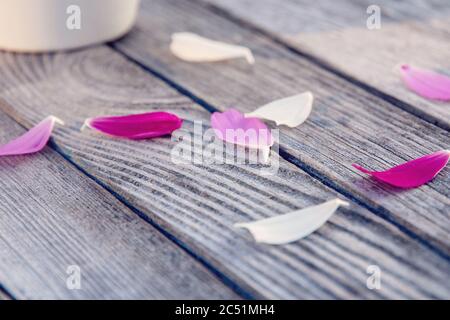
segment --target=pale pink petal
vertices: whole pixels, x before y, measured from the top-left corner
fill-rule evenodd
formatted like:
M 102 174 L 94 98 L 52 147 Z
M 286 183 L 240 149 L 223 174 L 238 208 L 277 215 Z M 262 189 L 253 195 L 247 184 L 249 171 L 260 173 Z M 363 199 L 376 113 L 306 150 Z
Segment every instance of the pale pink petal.
M 408 88 L 421 96 L 429 99 L 446 101 L 450 101 L 450 78 L 441 74 L 430 71 L 417 68 L 407 65 L 401 65 L 401 72 L 402 78 Z
M 175 115 L 167 112 L 152 112 L 148 113 L 120 116 L 112 116 L 92 118 L 85 121 L 85 125 L 96 130 L 108 135 L 132 139 L 145 139 L 158 137 L 170 134 L 181 127 L 182 123 L 181 119 Z
M 0 156 L 23 155 L 37 152 L 43 149 L 47 143 L 51 135 L 55 122 L 63 123 L 62 121 L 53 116 L 49 116 L 27 132 L 21 136 L 4 145 L 0 147 Z
M 270 130 L 262 121 L 257 118 L 249 117 L 250 118 L 245 118 L 244 114 L 234 109 L 230 109 L 222 113 L 218 112 L 213 113 L 211 117 L 211 125 L 216 131 L 217 136 L 222 140 L 231 143 L 253 148 L 269 147 L 273 145 L 274 140 Z
M 367 174 L 369 174 L 382 181 L 391 185 L 402 188 L 411 188 L 420 186 L 430 181 L 445 167 L 449 160 L 450 156 L 450 150 L 442 150 L 402 164 L 385 171 L 371 171 L 353 163 L 355 168 Z

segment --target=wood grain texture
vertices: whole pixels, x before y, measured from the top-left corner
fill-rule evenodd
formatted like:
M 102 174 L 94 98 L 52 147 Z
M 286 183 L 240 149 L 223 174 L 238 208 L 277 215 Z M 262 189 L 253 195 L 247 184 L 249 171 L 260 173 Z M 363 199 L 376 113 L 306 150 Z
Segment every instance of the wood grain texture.
M 383 0 L 374 2 L 370 0 L 352 1 L 340 1 L 338 6 L 326 0 L 313 1 L 301 0 L 288 0 L 284 1 L 272 0 L 253 1 L 249 0 L 204 0 L 227 10 L 232 14 L 248 21 L 303 52 L 318 58 L 332 67 L 389 95 L 405 103 L 398 104 L 403 108 L 446 129 L 450 129 L 450 104 L 427 100 L 412 93 L 402 84 L 397 67 L 402 63 L 407 63 L 450 75 L 450 3 L 446 0 L 429 1 L 425 0 L 397 1 Z M 367 29 L 367 7 L 376 4 L 381 10 L 381 29 Z
M 450 268 L 449 261 L 370 212 L 354 204 L 348 209 L 339 209 L 325 226 L 303 241 L 283 246 L 272 246 L 256 244 L 245 230 L 232 228 L 234 223 L 271 216 L 320 203 L 338 195 L 293 165 L 280 159 L 278 174 L 272 176 L 261 174 L 260 167 L 248 165 L 214 165 L 194 164 L 176 165 L 172 163 L 170 153 L 177 142 L 162 138 L 146 141 L 129 141 L 105 137 L 88 130 L 78 131 L 85 118 L 105 114 L 127 114 L 159 109 L 173 112 L 185 119 L 182 132 L 192 133 L 192 120 L 204 120 L 204 126 L 208 125 L 209 113 L 107 47 L 99 47 L 66 54 L 40 55 L 16 55 L 4 53 L 0 55 L 0 81 L 2 102 L 0 108 L 28 128 L 48 114 L 53 114 L 66 121 L 66 126 L 56 128 L 53 136 L 56 147 L 73 161 L 183 243 L 254 297 L 275 298 L 450 298 L 450 286 L 447 279 Z M 381 290 L 369 290 L 366 286 L 366 267 L 377 264 L 383 272 L 383 286 Z M 278 159 L 274 153 L 271 161 Z
M 238 298 L 235 294 L 201 264 L 122 204 L 118 200 L 76 169 L 59 154 L 47 147 L 43 151 L 35 155 L 0 158 L 0 281 L 17 299 L 150 299 L 177 298 L 181 299 Z M 0 145 L 23 133 L 24 129 L 4 114 L 0 112 Z M 67 268 L 72 265 L 78 265 L 81 271 L 81 290 L 71 290 L 66 286 Z
M 447 149 L 450 143 L 450 133 L 416 117 L 312 64 L 308 61 L 264 37 L 213 12 L 207 7 L 201 6 L 192 1 L 170 1 L 156 0 L 149 2 L 144 1 L 141 15 L 135 30 L 113 46 L 122 52 L 166 77 L 219 110 L 234 107 L 243 111 L 250 111 L 267 102 L 308 90 L 312 91 L 316 98 L 313 112 L 307 122 L 294 129 L 280 128 L 280 145 L 298 165 L 346 194 L 350 194 L 381 216 L 425 239 L 448 257 L 450 250 L 450 197 L 450 168 L 445 168 L 434 181 L 420 188 L 404 191 L 373 181 L 352 167 L 351 163 L 358 163 L 372 169 L 387 168 L 414 158 L 442 149 Z M 220 63 L 202 64 L 187 63 L 179 60 L 169 53 L 170 34 L 180 31 L 191 31 L 213 39 L 249 46 L 256 56 L 256 64 L 252 67 L 243 60 L 237 60 Z

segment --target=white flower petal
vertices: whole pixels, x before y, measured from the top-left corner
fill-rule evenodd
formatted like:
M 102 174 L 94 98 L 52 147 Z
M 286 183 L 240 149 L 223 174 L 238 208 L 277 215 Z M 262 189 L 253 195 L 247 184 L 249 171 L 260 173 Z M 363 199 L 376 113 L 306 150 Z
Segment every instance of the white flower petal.
M 248 229 L 257 242 L 272 244 L 285 244 L 299 240 L 307 236 L 322 226 L 340 206 L 348 206 L 348 203 L 340 199 L 335 199 L 316 206 L 310 207 L 292 212 L 287 214 L 277 216 L 253 222 L 235 224 L 235 227 L 244 228 Z
M 254 64 L 255 60 L 250 49 L 242 46 L 233 45 L 211 40 L 192 33 L 184 32 L 179 33 L 172 34 L 172 42 L 170 48 L 172 53 L 177 57 L 183 60 L 191 62 L 212 62 L 238 58 L 245 58 L 250 64 Z
M 289 97 L 274 101 L 261 107 L 254 111 L 245 115 L 247 117 L 255 117 L 273 121 L 278 125 L 285 125 L 291 127 L 296 127 L 305 121 L 309 116 L 311 112 L 314 99 L 312 92 L 306 92 L 304 93 Z

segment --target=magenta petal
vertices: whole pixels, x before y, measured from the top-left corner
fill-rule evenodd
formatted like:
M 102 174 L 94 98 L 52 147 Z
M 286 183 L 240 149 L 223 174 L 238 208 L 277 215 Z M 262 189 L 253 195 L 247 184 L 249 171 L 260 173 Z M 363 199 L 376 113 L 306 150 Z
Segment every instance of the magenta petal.
M 370 171 L 358 165 L 352 164 L 355 168 L 367 174 L 369 174 L 382 181 L 394 186 L 402 188 L 411 188 L 420 186 L 430 181 L 445 167 L 449 160 L 450 156 L 450 150 L 442 150 L 402 164 L 385 171 Z
M 37 152 L 43 149 L 47 143 L 51 135 L 55 122 L 59 122 L 62 123 L 62 121 L 53 116 L 49 116 L 27 132 L 21 136 L 4 145 L 0 147 L 0 156 L 21 155 L 33 153 Z
M 182 121 L 180 118 L 173 114 L 165 112 L 151 112 L 149 113 L 137 114 L 122 116 L 113 116 L 92 118 L 86 120 L 85 125 L 91 128 L 99 131 L 105 134 L 118 137 L 122 137 L 130 139 L 143 139 L 159 137 L 169 134 L 181 127 Z
M 450 101 L 450 78 L 446 76 L 430 71 L 412 67 L 408 65 L 401 65 L 401 73 L 403 80 L 408 88 L 423 97 L 435 100 Z
M 211 125 L 216 131 L 217 136 L 222 140 L 231 143 L 253 148 L 266 147 L 272 146 L 274 142 L 273 136 L 268 128 L 262 121 L 257 118 L 253 118 L 251 117 L 247 118 L 240 112 L 234 109 L 230 109 L 222 113 L 218 112 L 213 113 L 211 117 Z

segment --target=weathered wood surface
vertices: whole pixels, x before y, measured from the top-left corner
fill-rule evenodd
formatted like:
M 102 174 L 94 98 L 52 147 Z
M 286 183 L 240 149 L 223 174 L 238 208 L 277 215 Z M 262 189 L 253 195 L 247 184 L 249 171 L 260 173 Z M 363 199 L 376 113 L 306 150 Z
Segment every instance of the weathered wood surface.
M 355 162 L 374 169 L 386 168 L 437 150 L 447 149 L 450 143 L 450 133 L 418 118 L 413 115 L 311 63 L 307 60 L 248 28 L 237 24 L 193 1 L 155 0 L 144 1 L 140 18 L 136 28 L 129 35 L 113 45 L 116 49 L 161 75 L 171 82 L 205 101 L 213 108 L 224 110 L 232 106 L 246 112 L 275 99 L 310 90 L 315 94 L 316 99 L 313 112 L 307 122 L 295 129 L 281 128 L 281 147 L 290 154 L 291 160 L 329 185 L 353 197 L 370 208 L 375 213 L 429 242 L 448 259 L 450 252 L 450 196 L 450 168 L 444 169 L 434 181 L 425 186 L 405 192 L 371 180 L 350 165 Z M 256 57 L 256 63 L 253 67 L 240 60 L 208 64 L 196 64 L 183 62 L 174 57 L 168 49 L 172 32 L 191 31 L 218 40 L 250 46 Z
M 353 1 L 340 1 L 334 5 L 327 0 L 310 1 L 306 0 L 263 0 L 259 1 L 247 0 L 204 0 L 226 10 L 233 15 L 263 29 L 273 36 L 298 49 L 302 52 L 313 56 L 332 67 L 398 100 L 397 105 L 446 129 L 450 129 L 450 104 L 430 101 L 422 98 L 409 91 L 402 83 L 395 67 L 402 63 L 407 63 L 441 72 L 450 75 L 450 4 L 448 0 L 373 1 L 369 0 Z M 369 16 L 366 12 L 368 7 L 375 4 L 381 9 L 381 29 L 368 30 L 366 22 Z
M 339 195 L 291 164 L 281 159 L 279 173 L 272 176 L 262 175 L 258 167 L 245 165 L 174 165 L 169 154 L 176 142 L 166 137 L 149 141 L 128 141 L 105 137 L 88 130 L 78 131 L 85 118 L 105 114 L 137 113 L 156 109 L 174 112 L 185 119 L 183 130 L 192 133 L 192 120 L 204 120 L 207 124 L 209 113 L 106 46 L 64 54 L 44 55 L 16 55 L 4 53 L 0 55 L 0 81 L 2 102 L 0 108 L 28 128 L 50 113 L 66 121 L 66 126 L 57 128 L 53 134 L 56 147 L 78 165 L 181 242 L 251 296 L 271 298 L 450 298 L 450 286 L 447 279 L 450 268 L 449 261 L 383 219 L 354 204 L 348 209 L 340 209 L 325 226 L 305 240 L 284 246 L 271 246 L 256 244 L 245 230 L 232 228 L 233 223 L 265 217 L 316 204 Z M 366 268 L 374 263 L 382 269 L 382 290 L 369 290 L 366 286 Z
M 32 156 L 0 157 L 0 283 L 5 286 L 16 299 L 73 299 L 150 298 L 154 299 L 237 298 L 236 294 L 201 264 L 122 204 L 113 196 L 48 147 L 43 151 Z M 25 129 L 0 112 L 0 144 L 23 133 Z M 79 266 L 81 273 L 81 290 L 71 290 L 66 286 L 67 268 L 72 265 Z

